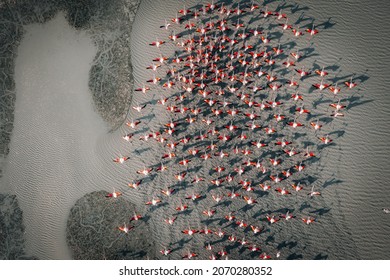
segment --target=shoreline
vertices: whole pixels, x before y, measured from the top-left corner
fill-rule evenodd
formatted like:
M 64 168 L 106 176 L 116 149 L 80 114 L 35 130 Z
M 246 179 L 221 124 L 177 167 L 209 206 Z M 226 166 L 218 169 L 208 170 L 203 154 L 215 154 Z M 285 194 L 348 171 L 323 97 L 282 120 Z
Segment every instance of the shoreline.
M 44 160 L 35 161 L 39 156 L 32 153 L 27 156 L 20 147 L 16 147 L 13 156 L 7 159 L 16 169 L 12 171 L 17 175 L 6 175 L 10 178 L 23 177 L 23 188 L 32 189 L 37 193 L 35 199 L 39 201 L 39 193 L 58 180 L 63 192 L 52 201 L 53 205 L 46 207 L 48 212 L 65 196 L 76 200 L 86 193 L 102 189 L 111 192 L 115 189 L 123 192 L 126 199 L 135 204 L 138 211 L 150 218 L 148 222 L 156 243 L 155 254 L 160 256 L 158 250 L 170 243 L 177 247 L 184 242 L 188 242 L 191 248 L 196 248 L 197 244 L 203 245 L 206 239 L 198 235 L 190 239 L 180 239 L 182 235 L 181 230 L 188 227 L 188 223 L 197 228 L 204 225 L 201 210 L 211 207 L 212 202 L 206 199 L 193 206 L 192 212 L 180 219 L 174 229 L 167 227 L 163 221 L 167 214 L 175 214 L 172 208 L 180 203 L 187 192 L 187 185 L 177 186 L 178 194 L 170 200 L 170 208 L 149 209 L 143 204 L 147 199 L 160 194 L 161 189 L 173 184 L 173 176 L 181 169 L 175 168 L 171 169 L 166 176 L 160 176 L 152 181 L 147 180 L 139 192 L 128 190 L 127 183 L 138 178 L 135 171 L 151 164 L 158 164 L 161 147 L 149 142 L 143 143 L 137 140 L 130 143 L 121 140 L 121 136 L 129 132 L 128 128 L 124 125 L 106 135 L 107 129 L 96 113 L 90 115 L 91 107 L 86 103 L 92 103 L 89 97 L 78 106 L 87 113 L 79 118 L 77 114 L 68 118 L 75 121 L 67 123 L 60 119 L 56 128 L 50 132 L 47 139 L 57 140 L 61 142 L 61 138 L 75 145 L 62 144 L 57 147 L 67 147 L 58 154 L 55 145 L 51 146 L 37 138 L 25 137 L 26 126 L 19 132 L 18 137 L 23 139 L 21 146 L 27 147 L 32 143 L 41 143 L 38 147 L 48 159 L 52 155 L 60 156 L 61 160 L 55 159 L 49 164 L 54 166 L 48 173 L 42 172 L 37 174 L 33 167 L 26 173 L 18 172 L 16 167 L 27 163 L 37 166 L 45 166 Z M 377 155 L 379 147 L 386 151 L 386 146 L 371 146 L 367 149 L 364 144 L 356 141 L 361 134 L 360 125 L 372 134 L 372 128 L 366 123 L 365 117 L 375 123 L 379 117 L 374 114 L 367 115 L 366 110 L 376 110 L 379 101 L 365 103 L 366 96 L 361 100 L 356 100 L 344 121 L 349 125 L 338 124 L 344 131 L 337 141 L 337 146 L 327 148 L 315 170 L 310 176 L 317 177 L 316 185 L 325 186 L 323 199 L 317 201 L 312 210 L 320 208 L 321 223 L 308 229 L 296 225 L 277 227 L 275 235 L 268 238 L 259 237 L 259 243 L 281 248 L 293 258 L 317 258 L 344 259 L 375 258 L 378 249 L 380 256 L 386 257 L 388 244 L 382 231 L 386 233 L 390 227 L 390 223 L 380 217 L 374 221 L 370 220 L 375 213 L 376 201 L 385 203 L 389 197 L 384 188 L 380 189 L 384 196 L 364 189 L 370 184 L 369 179 L 373 179 L 376 185 L 383 185 L 390 180 L 385 174 L 384 183 L 375 178 L 382 178 L 382 174 L 365 162 L 364 154 Z M 131 44 L 135 86 L 140 86 L 151 73 L 144 69 L 151 59 L 159 55 L 156 50 L 146 45 L 162 34 L 159 26 L 165 20 L 175 16 L 175 11 L 183 7 L 180 1 L 173 0 L 168 2 L 142 1 L 134 23 Z M 369 60 L 369 51 L 364 51 L 362 61 L 355 62 L 355 52 L 359 51 L 358 47 L 350 46 L 347 39 L 341 40 L 346 33 L 337 25 L 324 31 L 315 43 L 315 50 L 320 56 L 306 66 L 313 68 L 314 62 L 318 65 L 336 65 L 335 76 L 344 76 L 350 73 L 364 73 L 364 63 Z M 151 130 L 157 130 L 161 125 L 170 120 L 163 107 L 147 105 L 147 113 L 141 116 L 142 126 L 136 138 Z M 370 91 L 387 104 L 389 100 L 379 94 L 385 91 L 386 86 L 375 87 L 374 81 L 384 81 L 385 77 L 379 74 L 373 63 L 367 62 L 372 73 L 359 92 Z M 340 4 L 340 10 L 330 10 L 329 4 L 311 4 L 309 12 L 318 22 L 326 22 L 333 11 L 337 20 L 341 18 L 346 6 Z M 249 211 L 243 218 L 257 220 L 261 224 L 265 223 L 259 219 L 268 211 L 276 211 L 283 206 L 283 201 L 265 200 L 264 207 L 259 213 Z M 162 91 L 154 92 L 149 95 L 135 93 L 131 104 L 148 102 L 159 98 Z M 131 161 L 122 166 L 113 165 L 112 157 L 131 155 Z M 350 166 L 349 158 L 363 170 L 369 175 L 360 174 Z M 84 126 L 81 130 L 73 128 L 72 124 L 77 123 L 76 119 L 84 119 Z M 375 240 L 372 246 L 364 242 L 370 235 L 383 238 Z M 56 168 L 67 170 L 65 180 L 55 172 Z M 179 249 L 172 254 L 172 259 L 181 259 L 183 251 Z M 384 133 L 386 126 L 382 124 L 383 131 L 376 132 L 379 138 L 384 139 L 388 134 Z M 60 130 L 65 128 L 75 134 L 66 137 Z M 383 170 L 386 165 L 386 155 L 379 157 Z M 364 218 L 360 218 L 360 210 L 368 205 L 370 211 L 362 214 Z M 225 208 L 221 205 L 216 207 L 218 214 L 224 215 Z M 295 209 L 310 209 L 296 201 Z M 89 134 L 82 131 L 93 123 L 98 124 L 89 130 Z M 21 191 L 19 195 L 29 198 L 35 196 Z M 131 110 L 126 119 L 138 118 Z M 213 177 L 203 169 L 202 174 L 209 180 Z M 186 1 L 187 7 L 191 7 L 197 1 Z M 383 107 L 379 111 L 386 116 L 390 115 Z M 81 135 L 86 139 L 91 138 L 93 142 L 79 140 Z M 368 255 L 364 254 L 364 248 L 372 248 Z M 68 200 L 65 212 L 73 206 Z M 365 152 L 358 155 L 354 153 L 355 149 Z M 35 207 L 24 206 L 28 212 Z M 203 192 L 211 190 L 207 188 L 198 188 Z M 51 220 L 45 220 L 45 225 L 51 225 Z M 349 18 L 345 24 L 350 24 L 354 20 Z M 83 84 L 82 88 L 88 92 L 89 88 Z M 352 48 L 352 54 L 348 54 L 348 48 Z M 375 158 L 371 155 L 369 159 L 374 162 Z M 32 222 L 34 213 L 29 213 Z M 46 183 L 44 177 L 50 175 Z M 45 188 L 35 188 L 44 184 Z M 237 232 L 232 227 L 227 230 Z M 379 69 L 387 70 L 386 65 Z M 50 139 L 55 130 L 55 137 Z M 61 217 L 68 217 L 62 212 Z M 202 253 L 201 258 L 208 257 Z M 378 138 L 372 141 L 378 143 Z M 5 182 L 3 177 L 0 183 Z M 379 62 L 381 57 L 375 59 Z

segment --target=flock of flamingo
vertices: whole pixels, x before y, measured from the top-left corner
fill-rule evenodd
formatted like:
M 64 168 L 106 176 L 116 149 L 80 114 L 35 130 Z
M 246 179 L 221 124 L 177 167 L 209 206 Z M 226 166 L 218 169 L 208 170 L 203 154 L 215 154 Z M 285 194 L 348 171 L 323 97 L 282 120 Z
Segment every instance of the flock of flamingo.
M 319 149 L 333 144 L 329 123 L 344 116 L 347 104 L 342 100 L 358 85 L 352 78 L 339 84 L 330 82 L 326 68 L 308 69 L 301 65 L 306 58 L 306 52 L 294 48 L 300 39 L 310 42 L 320 31 L 312 22 L 304 27 L 291 24 L 286 14 L 280 9 L 272 11 L 267 6 L 250 2 L 226 4 L 213 2 L 190 9 L 182 8 L 171 20 L 167 20 L 161 27 L 163 37 L 149 44 L 158 53 L 147 67 L 150 71 L 150 79 L 135 89 L 135 94 L 156 95 L 160 98 L 157 103 L 132 104 L 133 115 L 142 117 L 146 106 L 159 106 L 165 110 L 169 121 L 157 131 L 150 131 L 138 138 L 137 131 L 143 124 L 139 117 L 126 122 L 129 131 L 120 141 L 156 141 L 160 146 L 160 162 L 137 171 L 136 179 L 128 184 L 129 192 L 138 191 L 146 177 L 156 174 L 166 174 L 169 169 L 175 170 L 174 179 L 162 181 L 167 185 L 149 184 L 157 191 L 144 203 L 149 207 L 164 207 L 166 225 L 173 228 L 179 219 L 189 219 L 182 213 L 190 209 L 199 212 L 205 225 L 199 228 L 190 225 L 180 228 L 182 238 L 191 238 L 202 234 L 207 242 L 196 248 L 179 247 L 182 258 L 189 259 L 206 255 L 211 259 L 226 259 L 235 248 L 251 252 L 251 256 L 263 259 L 280 258 L 280 251 L 267 252 L 257 237 L 277 223 L 298 222 L 308 225 L 317 223 L 318 217 L 290 211 L 279 213 L 259 213 L 264 207 L 262 200 L 266 197 L 276 200 L 296 196 L 301 200 L 316 199 L 321 195 L 321 188 L 306 183 L 304 177 L 312 162 L 319 157 Z M 118 233 L 131 234 L 132 222 L 143 218 L 135 213 L 122 225 L 118 226 Z M 314 106 L 312 100 L 325 97 L 331 100 L 326 106 L 327 110 Z M 173 253 L 169 243 L 161 248 L 161 258 Z M 132 158 L 128 155 L 112 159 L 116 164 L 124 164 Z M 174 49 L 175 54 L 170 57 L 163 55 L 164 48 Z M 123 193 L 116 191 L 107 195 L 110 200 L 118 197 Z M 316 140 L 312 145 L 300 139 L 305 137 Z M 201 249 L 210 252 L 200 254 Z M 171 201 L 181 201 L 178 205 Z

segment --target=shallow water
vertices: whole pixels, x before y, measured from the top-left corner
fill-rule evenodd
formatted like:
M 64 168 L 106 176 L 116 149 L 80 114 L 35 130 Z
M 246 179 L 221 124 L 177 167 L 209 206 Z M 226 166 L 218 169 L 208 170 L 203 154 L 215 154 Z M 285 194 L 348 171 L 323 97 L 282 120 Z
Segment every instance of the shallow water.
M 88 75 L 90 64 L 96 51 L 86 34 L 70 29 L 64 18 L 60 16 L 43 26 L 35 25 L 27 27 L 27 33 L 19 48 L 16 69 L 17 98 L 13 136 L 2 185 L 17 194 L 24 215 L 28 253 L 43 258 L 70 259 L 65 240 L 65 228 L 68 211 L 75 201 L 86 193 L 101 189 L 111 190 L 116 188 L 126 191 L 126 183 L 136 178 L 134 171 L 140 169 L 145 165 L 158 162 L 158 147 L 148 144 L 130 145 L 121 140 L 119 136 L 128 131 L 124 126 L 111 135 L 106 136 L 107 129 L 93 109 L 88 86 Z M 325 187 L 322 197 L 315 206 L 321 206 L 326 213 L 319 218 L 321 222 L 309 228 L 300 226 L 276 228 L 276 243 L 286 241 L 282 255 L 309 258 L 390 259 L 390 245 L 387 235 L 390 228 L 390 217 L 382 213 L 381 208 L 390 206 L 390 193 L 388 189 L 390 174 L 387 170 L 389 163 L 389 148 L 386 142 L 389 135 L 390 99 L 386 91 L 390 84 L 386 76 L 390 67 L 389 23 L 387 19 L 390 5 L 375 1 L 368 4 L 364 1 L 330 1 L 296 1 L 301 6 L 290 16 L 295 19 L 308 16 L 313 17 L 316 25 L 325 23 L 318 36 L 311 42 L 319 55 L 310 61 L 310 65 L 337 66 L 331 75 L 348 79 L 351 73 L 364 78 L 364 82 L 359 86 L 345 118 L 331 127 L 342 131 L 335 140 L 336 145 L 325 149 L 319 164 L 313 172 L 318 178 L 316 185 Z M 183 1 L 176 0 L 162 1 L 143 0 L 140 5 L 133 27 L 131 43 L 135 85 L 139 85 L 150 77 L 150 72 L 144 68 L 152 59 L 160 54 L 153 48 L 144 47 L 150 42 L 161 37 L 160 25 L 175 15 L 176 11 L 182 8 Z M 153 184 L 147 183 L 141 192 L 126 192 L 125 196 L 151 217 L 150 225 L 155 229 L 154 237 L 159 246 L 164 246 L 169 241 L 178 240 L 182 229 L 188 226 L 186 220 L 178 220 L 179 224 L 174 230 L 165 226 L 163 220 L 167 214 L 163 208 L 151 211 L 143 206 L 144 201 L 159 193 L 164 180 L 157 178 Z M 158 128 L 167 119 L 166 115 L 153 106 L 142 123 L 153 130 Z M 124 153 L 131 155 L 132 159 L 126 166 L 118 166 L 104 162 Z M 151 95 L 134 94 L 133 103 L 141 103 L 158 98 L 160 93 L 156 92 Z M 200 216 L 194 211 L 188 219 L 193 226 L 200 225 Z M 189 246 L 201 246 L 202 238 L 194 237 Z M 276 8 L 282 1 L 275 1 L 269 4 L 270 9 Z M 201 1 L 186 1 L 186 6 L 190 7 Z M 173 258 L 181 258 L 182 251 L 173 253 Z M 130 112 L 129 119 L 137 116 Z M 201 207 L 207 207 L 206 201 Z
M 386 91 L 390 84 L 386 78 L 390 65 L 389 51 L 390 46 L 385 40 L 390 40 L 389 31 L 390 24 L 386 15 L 390 10 L 390 4 L 377 1 L 368 3 L 364 1 L 334 1 L 296 1 L 299 5 L 291 16 L 293 19 L 312 17 L 316 25 L 321 25 L 319 35 L 311 42 L 319 56 L 311 60 L 312 65 L 335 66 L 330 78 L 339 78 L 346 81 L 353 73 L 355 78 L 361 78 L 359 88 L 351 100 L 345 119 L 336 121 L 332 128 L 341 130 L 335 146 L 329 147 L 321 156 L 321 160 L 316 172 L 320 179 L 315 184 L 326 187 L 323 191 L 323 209 L 330 212 L 321 217 L 321 224 L 308 230 L 290 232 L 291 241 L 305 244 L 298 250 L 290 250 L 308 252 L 307 257 L 324 257 L 341 259 L 345 258 L 386 259 L 390 257 L 390 243 L 387 236 L 390 226 L 390 218 L 381 212 L 381 208 L 390 206 L 390 194 L 389 187 L 390 173 L 386 171 L 389 164 L 389 146 L 385 143 L 389 135 L 390 99 Z M 167 1 L 163 3 L 145 0 L 141 4 L 134 27 L 133 55 L 136 83 L 149 74 L 144 68 L 145 56 L 153 57 L 159 55 L 154 51 L 144 50 L 147 43 L 161 37 L 161 32 L 157 27 L 167 19 L 174 17 L 177 10 L 183 8 L 183 1 Z M 269 5 L 271 10 L 283 1 L 272 1 Z M 185 1 L 187 7 L 191 7 L 200 1 Z M 300 25 L 311 23 L 310 19 Z M 285 8 L 289 14 L 291 8 Z
M 44 25 L 31 25 L 26 27 L 26 33 L 18 49 L 18 54 L 15 64 L 16 99 L 14 128 L 2 184 L 18 197 L 26 228 L 27 253 L 43 259 L 70 259 L 70 253 L 65 242 L 66 221 L 70 208 L 80 196 L 93 190 L 97 183 L 91 184 L 96 179 L 90 173 L 100 170 L 99 161 L 96 157 L 96 141 L 107 129 L 100 117 L 93 111 L 91 95 L 88 88 L 89 70 L 96 50 L 92 42 L 84 32 L 77 32 L 70 27 L 61 13 Z
M 323 32 L 317 45 L 317 49 L 322 57 L 328 57 L 331 64 L 339 65 L 341 70 L 338 76 L 343 76 L 353 72 L 356 78 L 364 75 L 369 78 L 361 84 L 355 96 L 356 100 L 352 102 L 346 118 L 345 134 L 337 140 L 337 144 L 326 156 L 324 163 L 324 179 L 330 181 L 334 178 L 342 183 L 329 185 L 329 192 L 334 194 L 333 199 L 328 202 L 332 209 L 333 216 L 339 224 L 343 224 L 349 231 L 357 249 L 356 258 L 369 259 L 390 259 L 390 245 L 388 234 L 390 227 L 390 217 L 382 213 L 381 208 L 390 206 L 390 174 L 387 170 L 389 166 L 390 147 L 385 143 L 390 134 L 390 98 L 386 89 L 390 86 L 390 82 L 386 75 L 390 68 L 389 22 L 387 16 L 390 10 L 390 2 L 372 1 L 360 1 L 331 1 L 311 3 L 306 4 L 310 7 L 308 14 L 321 21 L 330 18 L 335 25 Z

